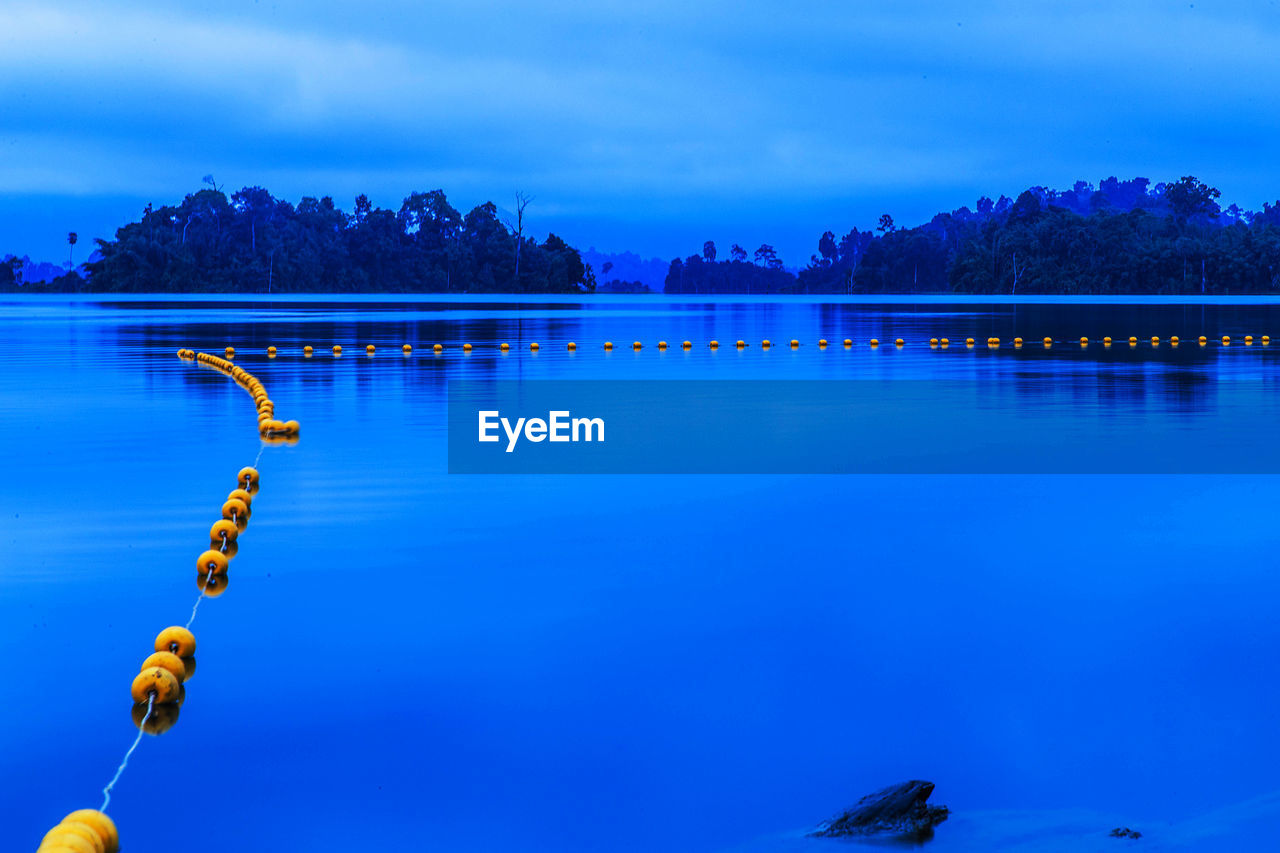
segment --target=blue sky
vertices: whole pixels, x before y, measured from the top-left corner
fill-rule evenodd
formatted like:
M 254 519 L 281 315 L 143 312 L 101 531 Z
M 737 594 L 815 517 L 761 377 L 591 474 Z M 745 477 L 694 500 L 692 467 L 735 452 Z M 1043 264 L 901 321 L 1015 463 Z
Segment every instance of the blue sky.
M 1280 194 L 1280 12 L 1274 2 L 1049 3 L 1019 2 L 668 2 L 324 2 L 320 0 L 142 4 L 9 1 L 0 8 L 0 251 L 66 260 L 65 232 L 104 237 L 150 202 L 174 203 L 210 173 L 229 190 L 257 184 L 295 202 L 301 195 L 331 195 L 346 209 L 359 191 L 393 209 L 409 191 L 443 188 L 460 210 L 490 199 L 507 207 L 518 190 L 536 197 L 528 212 L 535 232 L 555 231 L 577 245 L 666 257 L 698 251 L 703 240 L 776 245 L 788 265 L 803 264 L 823 229 L 871 228 L 881 212 L 912 225 L 937 212 L 1028 187 L 1141 175 L 1156 181 L 1191 173 L 1223 189 L 1223 201 L 1254 209 Z

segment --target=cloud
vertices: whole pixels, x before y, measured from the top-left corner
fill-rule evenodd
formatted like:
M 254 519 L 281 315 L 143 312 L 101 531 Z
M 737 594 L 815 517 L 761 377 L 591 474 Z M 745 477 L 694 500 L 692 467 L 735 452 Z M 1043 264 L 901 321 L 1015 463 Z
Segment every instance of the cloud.
M 57 205 L 57 197 L 175 200 L 211 171 L 230 187 L 258 183 L 295 200 L 304 193 L 349 198 L 362 190 L 390 207 L 411 190 L 443 187 L 460 207 L 526 190 L 538 195 L 549 225 L 615 234 L 694 232 L 712 222 L 771 225 L 786 257 L 804 256 L 822 228 L 866 227 L 885 209 L 906 224 L 987 194 L 1014 193 L 1028 185 L 1141 174 L 1157 179 L 1196 172 L 1248 207 L 1280 194 L 1280 170 L 1270 141 L 1280 129 L 1280 92 L 1261 84 L 1279 72 L 1280 27 L 1250 4 L 1026 4 L 800 2 L 785 7 L 764 0 L 626 3 L 406 2 L 360 4 L 283 0 L 268 5 L 230 0 L 139 8 L 130 3 L 10 3 L 0 13 L 0 194 Z M 579 232 L 575 239 L 607 247 L 605 238 Z

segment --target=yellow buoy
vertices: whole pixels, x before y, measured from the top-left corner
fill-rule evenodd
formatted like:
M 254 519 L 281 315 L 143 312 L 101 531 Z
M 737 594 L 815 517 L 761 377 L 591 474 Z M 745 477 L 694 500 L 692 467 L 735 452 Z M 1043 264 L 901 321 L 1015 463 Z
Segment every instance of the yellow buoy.
M 1270 340 L 1269 336 L 1262 336 L 1261 341 L 1262 345 L 1269 345 L 1270 341 Z
M 770 339 L 764 339 L 761 343 L 762 349 L 769 349 L 772 345 Z
M 1053 341 L 1051 337 L 1046 336 L 1043 340 L 1044 346 L 1048 347 L 1052 345 Z
M 194 636 L 188 629 L 177 626 L 172 626 L 163 630 L 157 635 L 154 646 L 154 651 L 170 651 L 182 658 L 190 657 L 196 651 L 196 641 Z
M 173 674 L 161 667 L 156 666 L 145 669 L 136 676 L 131 685 L 131 694 L 135 702 L 146 703 L 150 697 L 154 695 L 156 704 L 163 704 L 177 700 L 180 692 L 180 684 Z
M 718 340 L 711 340 L 709 343 L 709 347 L 712 349 L 718 349 L 719 345 Z
M 411 353 L 413 348 L 412 345 L 406 343 L 406 344 L 402 345 L 402 352 L 407 353 Z
M 500 345 L 500 351 L 509 351 L 510 347 L 508 343 L 505 342 Z
M 870 347 L 878 347 L 879 343 L 878 339 L 872 338 L 869 342 Z
M 1013 341 L 1015 347 L 1021 347 L 1025 341 L 1020 337 L 1015 337 Z
M 929 342 L 930 346 L 937 346 L 939 342 L 940 341 L 936 338 L 931 338 Z
M 819 348 L 826 348 L 828 345 L 828 341 L 825 339 L 819 339 L 818 344 Z
M 158 651 L 146 657 L 139 671 L 144 671 L 149 668 L 158 666 L 167 670 L 181 683 L 186 680 L 187 666 L 181 658 L 169 651 Z
M 464 352 L 470 352 L 473 348 L 472 344 L 468 343 L 464 343 L 462 348 Z M 439 345 L 435 345 L 442 350 L 444 348 Z
M 219 551 L 211 549 L 201 553 L 197 560 L 197 568 L 200 573 L 225 574 L 229 566 L 229 561 L 226 555 Z
M 603 349 L 608 350 L 612 350 L 614 344 L 610 341 L 606 341 L 603 345 Z
M 736 341 L 736 347 L 741 349 L 746 347 L 746 341 L 740 339 L 740 340 Z
M 184 667 L 183 682 L 190 680 L 194 676 L 196 669 L 196 659 L 193 657 L 183 659 L 179 659 L 182 663 Z
M 975 343 L 975 339 L 971 337 L 970 337 L 965 340 L 967 346 L 973 346 Z
M 1253 336 L 1245 336 L 1245 344 L 1248 345 L 1252 345 L 1253 341 Z
M 567 350 L 571 351 L 576 350 L 577 346 L 575 342 L 571 341 L 567 343 Z
M 688 350 L 691 349 L 692 345 L 691 341 L 685 340 L 682 344 L 682 349 Z
M 72 851 L 72 853 L 105 853 L 105 843 L 96 830 L 83 822 L 73 821 L 61 823 L 50 830 L 43 838 L 38 851 L 48 851 L 52 853 L 59 851 Z
M 945 347 L 949 345 L 949 339 L 944 337 L 939 339 L 939 345 Z
M 221 544 L 224 540 L 228 542 L 234 542 L 239 532 L 235 524 L 229 520 L 225 519 L 221 519 L 212 526 L 210 532 L 210 538 L 213 543 Z
M 1229 336 L 1222 336 L 1221 341 L 1222 345 L 1229 345 L 1231 340 Z
M 1201 346 L 1207 344 L 1207 337 L 1202 335 L 1198 337 L 1198 342 Z
M 1088 337 L 1082 336 L 1079 341 L 1082 346 L 1086 346 L 1090 343 L 1090 339 Z
M 63 819 L 62 824 L 77 822 L 90 826 L 102 839 L 105 853 L 117 853 L 119 846 L 119 839 L 117 830 L 111 819 L 102 812 L 92 809 L 81 809 L 70 813 Z
M 103 853 L 105 848 L 101 839 L 93 829 L 81 823 L 67 823 L 56 826 L 47 833 L 37 849 L 39 853 Z
M 256 494 L 259 488 L 260 478 L 259 472 L 253 466 L 247 466 L 239 470 L 237 477 L 237 482 L 238 486 L 251 494 Z
M 1157 336 L 1153 336 L 1152 335 L 1151 340 L 1152 345 L 1158 345 L 1160 342 L 1160 338 Z
M 201 574 L 197 574 L 197 587 L 206 597 L 216 597 L 222 594 L 227 588 L 229 581 L 229 575 Z
M 365 350 L 367 354 L 374 354 L 376 349 L 374 344 L 366 345 Z
M 235 349 L 231 346 L 227 346 L 225 349 L 225 353 L 228 358 L 232 357 L 235 353 Z
M 222 507 L 222 518 L 232 521 L 243 531 L 247 525 L 247 518 L 248 508 L 242 501 L 232 499 L 225 502 Z
M 332 351 L 334 355 L 342 355 L 342 345 L 333 345 Z
M 539 351 L 540 347 L 539 343 L 535 342 L 531 342 L 529 346 L 530 351 L 535 351 L 533 352 Z
M 268 356 L 275 356 L 277 352 L 276 346 L 267 346 L 267 352 Z
M 1171 345 L 1175 346 L 1179 345 L 1180 341 L 1179 336 L 1171 336 L 1170 341 Z
M 304 355 L 312 355 L 315 349 L 310 345 L 306 345 L 303 349 Z
M 845 347 L 851 347 L 853 344 L 853 340 L 849 338 L 845 338 L 843 342 Z
M 793 338 L 790 342 L 790 346 L 793 348 L 797 348 L 800 344 L 799 340 Z
M 180 702 L 169 704 L 161 704 L 150 706 L 146 702 L 134 704 L 131 710 L 131 715 L 134 725 L 146 733 L 154 736 L 158 736 L 165 733 L 175 725 L 180 715 Z
M 439 353 L 443 352 L 444 348 L 442 344 L 437 343 L 433 345 L 432 349 L 434 353 Z M 468 344 L 464 346 L 464 350 L 470 350 L 470 345 Z
M 241 488 L 237 488 L 228 493 L 226 500 L 235 499 L 241 500 L 250 510 L 250 515 L 253 500 L 252 495 L 245 489 Z
M 904 346 L 905 341 L 901 338 L 897 338 L 895 340 L 895 344 L 898 348 Z
M 633 341 L 633 350 L 638 350 L 642 349 L 642 343 L 639 341 Z
M 659 341 L 657 345 L 659 350 L 664 350 L 668 348 L 668 343 L 665 341 Z

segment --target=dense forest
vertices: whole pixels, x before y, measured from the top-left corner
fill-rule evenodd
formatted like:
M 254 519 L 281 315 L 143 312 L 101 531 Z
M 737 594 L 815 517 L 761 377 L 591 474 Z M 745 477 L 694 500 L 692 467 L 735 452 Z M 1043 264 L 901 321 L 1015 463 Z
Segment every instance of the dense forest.
M 1280 201 L 1256 213 L 1218 205 L 1219 191 L 1190 176 L 1168 183 L 1108 178 L 1096 186 L 1082 181 L 1066 192 L 1034 187 L 1014 198 L 984 199 L 911 228 L 899 228 L 887 213 L 872 230 L 822 234 L 808 265 L 797 273 L 787 269 L 772 246 L 762 245 L 750 253 L 737 243 L 723 259 L 711 241 L 699 253 L 671 261 L 664 280 L 667 294 L 770 293 L 1201 294 L 1280 292 Z M 0 262 L 0 290 L 154 292 L 592 292 L 597 277 L 580 252 L 553 234 L 540 244 L 525 233 L 524 199 L 518 197 L 514 221 L 503 221 L 495 204 L 486 203 L 461 216 L 441 191 L 411 194 L 396 211 L 378 208 L 359 195 L 350 214 L 338 209 L 331 198 L 303 198 L 296 207 L 260 188 L 245 188 L 228 197 L 208 178 L 210 187 L 187 196 L 180 205 L 146 209 L 140 219 L 117 230 L 115 240 L 100 240 L 91 260 L 75 269 L 76 234 L 68 234 L 68 272 L 48 283 L 23 282 L 24 260 L 9 256 Z M 602 264 L 603 292 L 644 293 L 635 263 L 615 271 L 611 260 Z
M 577 250 L 552 233 L 541 244 L 525 234 L 524 198 L 518 198 L 514 223 L 504 223 L 493 203 L 480 204 L 464 216 L 449 204 L 442 190 L 411 194 L 396 211 L 374 207 L 364 195 L 357 197 L 351 215 L 337 208 L 331 198 L 303 198 L 296 207 L 259 187 L 245 188 L 228 197 L 207 178 L 212 187 L 187 196 L 179 205 L 145 209 L 140 219 L 117 230 L 115 240 L 99 240 L 95 256 L 82 267 L 84 275 L 75 269 L 47 284 L 22 284 L 22 261 L 11 257 L 0 263 L 0 290 L 53 291 L 286 293 L 291 292 L 581 292 L 594 290 L 594 277 Z M 68 243 L 74 252 L 76 235 L 68 234 Z
M 1188 175 L 1175 182 L 1152 185 L 1145 177 L 1124 181 L 1109 177 L 1097 187 L 1082 181 L 1065 193 L 1035 186 L 1013 200 L 981 198 L 972 210 L 965 206 L 914 228 L 898 228 L 887 213 L 873 231 L 852 230 L 839 239 L 829 230 L 818 239 L 818 252 L 797 275 L 785 269 L 770 246 L 760 246 L 749 263 L 746 251 L 735 244 L 729 260 L 718 260 L 715 244 L 705 243 L 701 254 L 671 261 L 666 281 L 667 293 L 876 293 L 1093 294 L 1251 293 L 1280 291 L 1280 201 L 1252 214 L 1235 206 L 1219 207 L 1220 191 Z

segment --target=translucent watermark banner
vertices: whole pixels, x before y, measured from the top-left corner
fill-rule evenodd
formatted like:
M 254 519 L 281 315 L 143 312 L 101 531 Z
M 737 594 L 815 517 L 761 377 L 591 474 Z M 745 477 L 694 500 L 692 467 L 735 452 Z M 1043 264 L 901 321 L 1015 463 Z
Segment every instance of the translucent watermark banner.
M 957 380 L 641 380 L 450 381 L 448 388 L 448 470 L 456 474 L 667 474 L 1210 473 L 1239 474 L 1280 472 L 1280 388 L 1263 381 L 1218 381 L 1199 377 L 1099 382 L 1097 377 L 1045 377 L 1043 381 Z

